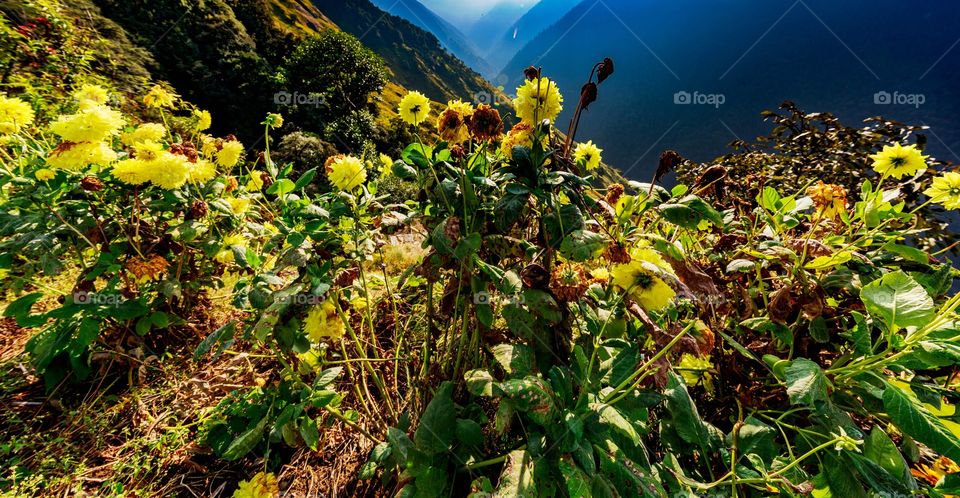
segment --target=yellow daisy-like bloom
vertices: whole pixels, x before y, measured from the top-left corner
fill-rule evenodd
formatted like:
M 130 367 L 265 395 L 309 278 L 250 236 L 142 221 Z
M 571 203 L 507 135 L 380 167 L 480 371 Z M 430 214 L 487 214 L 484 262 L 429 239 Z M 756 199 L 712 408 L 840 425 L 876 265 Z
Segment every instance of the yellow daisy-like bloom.
M 81 103 L 81 107 L 86 107 L 106 103 L 109 97 L 108 91 L 104 88 L 98 85 L 85 84 L 72 95 Z
M 416 126 L 423 122 L 427 117 L 430 111 L 430 100 L 424 95 L 417 91 L 411 91 L 402 98 L 398 109 L 401 119 L 407 123 Z
M 448 101 L 447 108 L 455 111 L 462 115 L 464 118 L 468 118 L 474 114 L 475 110 L 472 104 L 468 102 L 464 102 L 459 99 L 454 101 Z
M 32 124 L 35 116 L 33 109 L 30 104 L 22 100 L 15 98 L 10 98 L 0 94 L 0 133 L 5 135 L 10 134 L 17 133 L 23 128 Z
M 595 281 L 602 282 L 607 282 L 610 278 L 610 274 L 607 268 L 600 267 L 590 271 L 590 275 Z
M 144 141 L 135 143 L 132 148 L 137 158 L 146 161 L 152 161 L 157 159 L 164 151 L 163 145 L 161 143 L 151 140 Z
M 216 177 L 217 172 L 216 165 L 209 161 L 203 159 L 199 159 L 194 163 L 192 163 L 188 174 L 188 181 L 192 183 L 204 183 Z
M 846 191 L 843 186 L 834 184 L 827 184 L 822 181 L 818 181 L 815 185 L 810 186 L 806 190 L 807 195 L 813 200 L 816 209 L 815 216 L 817 218 L 835 219 L 840 213 L 846 211 Z
M 688 353 L 684 353 L 677 367 L 686 384 L 690 386 L 696 385 L 702 380 L 708 392 L 713 392 L 712 376 L 709 371 L 715 367 L 708 357 L 699 357 Z
M 151 164 L 150 179 L 151 183 L 161 188 L 170 190 L 178 188 L 184 185 L 188 180 L 192 164 L 183 156 L 164 152 Z
M 437 117 L 437 129 L 441 139 L 452 144 L 456 144 L 468 140 L 470 136 L 465 116 L 452 108 L 448 108 Z
M 382 153 L 379 156 L 380 163 L 380 167 L 379 169 L 381 177 L 385 178 L 391 176 L 393 173 L 392 169 L 393 161 L 394 160 L 387 155 Z
M 518 146 L 533 147 L 534 131 L 532 126 L 526 123 L 519 123 L 512 128 L 504 138 L 501 144 L 501 150 L 503 155 L 508 158 L 512 159 L 513 147 Z
M 934 202 L 940 204 L 947 209 L 960 209 L 960 173 L 954 172 L 947 172 L 940 176 L 933 179 L 930 187 L 923 192 Z
M 264 123 L 271 128 L 276 129 L 280 128 L 284 125 L 284 120 L 282 115 L 278 113 L 268 113 Z
M 574 151 L 574 160 L 578 163 L 583 163 L 588 171 L 595 169 L 600 165 L 602 149 L 598 148 L 592 141 L 578 144 Z
M 73 171 L 78 171 L 90 165 L 108 166 L 117 160 L 117 153 L 103 142 L 63 142 L 57 148 L 53 150 L 47 158 L 46 164 L 51 167 Z
M 264 183 L 263 181 L 261 172 L 255 170 L 250 172 L 248 181 L 245 188 L 249 191 L 257 191 L 262 189 Z
M 34 175 L 37 180 L 42 181 L 48 181 L 52 179 L 56 176 L 56 173 L 52 170 L 46 168 L 42 168 L 35 171 Z
M 675 295 L 675 291 L 652 271 L 644 267 L 644 262 L 640 260 L 633 260 L 629 263 L 615 265 L 610 273 L 614 284 L 623 290 L 634 300 L 647 310 L 659 310 L 667 306 Z
M 303 330 L 313 342 L 319 342 L 325 339 L 336 341 L 342 337 L 345 329 L 337 314 L 336 309 L 332 301 L 329 298 L 320 305 L 311 308 L 303 322 Z
M 222 240 L 222 245 L 221 249 L 214 257 L 215 260 L 221 263 L 225 264 L 233 262 L 235 257 L 232 247 L 235 246 L 246 247 L 246 238 L 240 234 L 225 236 Z
M 553 123 L 557 116 L 562 110 L 563 98 L 556 84 L 547 77 L 530 80 L 526 80 L 524 84 L 517 88 L 517 98 L 513 101 L 517 116 L 525 123 L 532 124 L 546 119 Z
M 172 107 L 179 96 L 176 94 L 165 89 L 159 85 L 154 85 L 144 98 L 143 101 L 147 107 L 157 108 Z
M 132 131 L 121 134 L 121 142 L 127 146 L 132 146 L 137 143 L 149 141 L 160 142 L 166 133 L 164 125 L 157 123 L 145 123 L 140 125 Z
M 280 495 L 278 481 L 273 473 L 260 472 L 248 481 L 240 481 L 238 489 L 233 493 L 233 498 L 274 498 Z
M 150 181 L 151 167 L 151 163 L 137 158 L 121 160 L 113 166 L 112 173 L 115 178 L 124 183 L 131 185 L 140 185 Z
M 222 143 L 222 147 L 216 154 L 216 161 L 217 165 L 227 168 L 231 168 L 237 164 L 244 151 L 243 145 L 238 141 L 228 141 Z
M 351 192 L 366 181 L 366 170 L 363 163 L 360 159 L 350 156 L 341 155 L 336 157 L 326 168 L 327 176 L 331 183 L 339 189 L 344 191 Z
M 249 208 L 250 200 L 248 199 L 229 198 L 225 200 L 230 204 L 231 210 L 234 214 L 239 216 L 244 214 Z
M 197 121 L 193 129 L 198 132 L 203 131 L 209 129 L 212 123 L 212 117 L 209 111 L 205 110 L 193 110 L 193 116 Z
M 900 179 L 906 176 L 910 177 L 927 168 L 926 159 L 930 156 L 924 156 L 918 148 L 914 145 L 910 145 L 905 147 L 898 143 L 891 146 L 884 146 L 881 152 L 870 156 L 874 161 L 873 168 L 876 172 L 882 175 Z
M 71 142 L 100 142 L 118 134 L 125 124 L 121 113 L 103 105 L 95 104 L 81 110 L 76 114 L 60 116 L 50 127 L 51 131 L 60 136 L 63 140 Z
M 201 145 L 200 150 L 202 155 L 208 159 L 212 159 L 218 150 L 218 140 L 211 136 L 207 134 L 200 134 L 199 141 Z

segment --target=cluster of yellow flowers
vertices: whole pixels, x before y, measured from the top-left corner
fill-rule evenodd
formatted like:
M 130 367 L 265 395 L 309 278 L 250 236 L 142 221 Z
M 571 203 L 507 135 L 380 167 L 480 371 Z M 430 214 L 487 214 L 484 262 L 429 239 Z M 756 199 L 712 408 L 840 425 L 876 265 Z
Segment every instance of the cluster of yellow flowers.
M 109 142 L 119 134 L 124 125 L 124 119 L 120 112 L 106 106 L 107 90 L 93 85 L 85 85 L 73 95 L 80 102 L 77 113 L 61 116 L 50 125 L 50 130 L 62 139 L 61 143 L 51 152 L 47 159 L 47 166 L 73 171 L 78 171 L 91 165 L 108 166 L 117 160 L 117 155 Z
M 326 339 L 337 341 L 343 336 L 345 328 L 337 313 L 336 308 L 331 299 L 327 299 L 322 304 L 312 307 L 305 318 L 303 325 L 303 330 L 313 342 L 320 342 Z
M 276 498 L 280 495 L 279 485 L 275 475 L 271 473 L 264 472 L 260 472 L 248 481 L 241 481 L 237 489 L 232 496 L 235 498 Z
M 899 143 L 888 146 L 886 146 L 878 153 L 869 157 L 874 160 L 873 169 L 884 178 L 889 177 L 900 179 L 904 177 L 912 177 L 928 168 L 926 160 L 930 157 L 925 155 L 913 144 L 905 146 Z M 929 202 L 937 203 L 948 209 L 960 209 L 960 173 L 950 171 L 932 179 L 931 186 L 922 192 L 929 198 Z
M 19 99 L 0 95 L 0 135 L 8 135 L 17 133 L 23 128 L 32 124 L 35 116 L 32 108 L 29 103 Z

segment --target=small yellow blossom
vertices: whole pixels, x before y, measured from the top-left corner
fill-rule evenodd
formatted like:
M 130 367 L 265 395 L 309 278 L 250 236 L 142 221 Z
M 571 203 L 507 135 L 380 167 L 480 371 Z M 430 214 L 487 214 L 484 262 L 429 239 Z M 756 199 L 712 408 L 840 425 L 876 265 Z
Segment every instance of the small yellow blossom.
M 881 152 L 869 157 L 874 160 L 873 168 L 876 172 L 884 176 L 889 176 L 897 179 L 901 179 L 905 176 L 910 177 L 927 168 L 926 160 L 929 156 L 923 156 L 921 152 L 915 145 L 903 146 L 898 142 L 891 146 L 884 146 Z
M 263 123 L 271 128 L 276 129 L 283 127 L 284 120 L 282 115 L 278 113 L 269 113 Z
M 188 181 L 192 183 L 199 184 L 205 183 L 216 177 L 217 170 L 215 164 L 204 159 L 198 159 L 196 162 L 192 163 L 188 173 Z
M 262 189 L 264 183 L 263 181 L 261 172 L 254 170 L 249 173 L 249 179 L 246 185 L 246 189 L 249 191 L 258 191 Z
M 501 144 L 501 152 L 506 157 L 512 159 L 513 155 L 513 148 L 517 146 L 532 147 L 534 138 L 534 131 L 532 126 L 526 123 L 519 123 L 512 128 L 504 138 Z M 542 144 L 545 144 L 547 137 L 543 137 Z
M 249 199 L 228 198 L 226 199 L 228 203 L 231 207 L 231 211 L 236 215 L 241 216 L 249 209 L 250 201 Z
M 233 493 L 233 498 L 276 498 L 280 494 L 278 481 L 273 473 L 260 472 L 248 481 L 241 481 L 237 490 Z
M 650 310 L 659 310 L 667 306 L 675 295 L 675 291 L 652 271 L 644 266 L 644 262 L 640 260 L 632 260 L 631 262 L 614 266 L 611 272 L 613 283 L 624 291 L 645 309 Z
M 402 98 L 398 109 L 401 119 L 405 122 L 412 125 L 418 125 L 426 119 L 430 111 L 430 100 L 424 95 L 417 91 L 411 91 Z
M 92 105 L 105 104 L 109 98 L 108 91 L 104 88 L 97 85 L 85 84 L 72 95 L 80 102 L 82 108 L 87 107 Z
M 193 129 L 198 132 L 203 131 L 209 129 L 212 123 L 212 117 L 209 111 L 205 110 L 199 110 L 195 109 L 193 112 L 193 116 L 196 120 L 196 123 Z
M 607 282 L 610 278 L 610 274 L 606 267 L 600 267 L 595 269 L 591 270 L 590 274 L 593 279 L 600 282 Z
M 311 308 L 306 317 L 303 324 L 303 330 L 313 342 L 319 342 L 325 339 L 329 339 L 335 341 L 340 339 L 343 335 L 344 331 L 344 327 L 336 311 L 336 309 L 331 299 L 328 299 L 320 305 L 315 306 Z
M 154 85 L 144 98 L 143 101 L 147 107 L 158 108 L 168 108 L 172 107 L 179 96 L 176 94 L 165 89 L 159 85 Z
M 587 171 L 595 169 L 600 165 L 602 149 L 598 148 L 592 141 L 578 144 L 574 151 L 574 160 L 578 163 L 583 163 Z
M 222 143 L 222 147 L 216 154 L 216 161 L 217 165 L 227 168 L 231 168 L 237 164 L 244 151 L 243 145 L 238 141 L 227 141 Z
M 930 187 L 923 192 L 931 199 L 931 201 L 941 205 L 947 209 L 960 209 L 960 173 L 954 172 L 947 172 L 942 175 L 933 179 Z
M 708 357 L 700 357 L 687 353 L 683 354 L 677 367 L 686 384 L 690 386 L 696 385 L 702 381 L 708 392 L 713 392 L 713 378 L 710 371 L 714 366 Z
M 234 246 L 245 247 L 246 245 L 246 238 L 242 235 L 236 234 L 224 237 L 223 236 L 221 249 L 214 257 L 215 260 L 223 264 L 234 262 L 235 257 L 233 249 Z
M 842 185 L 827 184 L 822 181 L 818 181 L 815 185 L 810 186 L 806 190 L 807 195 L 813 200 L 816 209 L 815 216 L 819 219 L 835 219 L 842 212 L 846 212 L 846 190 Z
M 526 80 L 524 84 L 517 88 L 517 97 L 513 102 L 517 116 L 521 121 L 532 125 L 546 119 L 552 123 L 562 110 L 563 98 L 555 82 L 545 77 L 530 80 Z
M 366 170 L 362 161 L 352 156 L 347 156 L 341 155 L 334 158 L 326 168 L 327 175 L 331 183 L 339 189 L 344 191 L 351 192 L 366 181 Z
M 34 175 L 37 180 L 42 181 L 48 181 L 52 179 L 56 176 L 56 172 L 46 168 L 42 168 L 35 171 Z
M 191 168 L 191 163 L 187 160 L 185 156 L 165 152 L 153 162 L 150 174 L 150 182 L 161 188 L 170 190 L 178 188 L 182 186 L 188 181 Z
M 164 125 L 157 123 L 145 123 L 138 126 L 132 131 L 121 134 L 121 142 L 127 146 L 134 146 L 136 143 L 149 141 L 160 142 L 166 133 Z
M 5 135 L 17 133 L 23 128 L 32 124 L 34 117 L 34 111 L 30 104 L 22 100 L 16 98 L 12 98 L 0 95 L 0 133 Z
M 111 171 L 114 177 L 121 182 L 131 185 L 140 185 L 149 182 L 150 178 L 151 167 L 150 162 L 136 158 L 126 159 L 120 161 L 114 165 Z

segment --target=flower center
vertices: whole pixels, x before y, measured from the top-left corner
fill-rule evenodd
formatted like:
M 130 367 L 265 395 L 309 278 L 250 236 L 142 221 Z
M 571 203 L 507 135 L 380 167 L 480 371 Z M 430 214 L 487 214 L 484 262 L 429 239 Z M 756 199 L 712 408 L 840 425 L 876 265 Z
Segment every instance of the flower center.
M 891 158 L 891 164 L 895 167 L 899 167 L 904 166 L 907 162 L 907 158 L 903 156 L 895 156 Z

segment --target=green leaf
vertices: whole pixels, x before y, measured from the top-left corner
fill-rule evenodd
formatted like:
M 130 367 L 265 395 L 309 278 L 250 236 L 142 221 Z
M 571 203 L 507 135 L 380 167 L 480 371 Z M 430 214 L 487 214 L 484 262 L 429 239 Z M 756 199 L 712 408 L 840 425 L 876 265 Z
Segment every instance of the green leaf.
M 820 256 L 814 259 L 805 265 L 804 268 L 810 270 L 826 270 L 849 262 L 852 258 L 852 253 L 849 251 L 840 251 L 828 256 Z
M 304 172 L 296 182 L 294 186 L 294 191 L 304 188 L 308 185 L 313 181 L 317 174 L 317 166 Z
M 575 230 L 565 237 L 561 243 L 560 248 L 560 252 L 566 257 L 574 261 L 587 261 L 599 255 L 607 246 L 607 239 L 603 235 L 587 230 Z
M 449 382 L 444 382 L 437 391 L 434 397 L 428 405 L 420 420 L 420 424 L 414 435 L 414 439 L 417 449 L 431 455 L 445 451 L 449 448 L 455 435 L 456 421 L 455 405 L 452 399 L 453 383 Z
M 26 326 L 26 318 L 29 317 L 30 311 L 32 307 L 37 301 L 43 297 L 43 293 L 37 292 L 35 293 L 28 294 L 10 303 L 5 309 L 3 315 L 5 317 L 14 317 L 16 320 L 19 326 Z
M 565 456 L 560 459 L 558 464 L 560 471 L 566 485 L 568 496 L 571 498 L 593 498 L 591 479 L 572 460 L 569 456 Z
M 902 271 L 897 271 L 889 273 L 878 279 L 864 286 L 861 292 L 861 298 L 870 314 L 882 320 L 892 332 L 904 327 L 914 326 L 921 327 L 927 324 L 934 317 L 934 304 L 932 299 L 918 282 Z
M 634 427 L 621 412 L 614 407 L 603 403 L 590 403 L 590 409 L 598 413 L 601 423 L 609 427 L 623 436 L 635 445 L 640 443 L 641 439 L 639 434 Z
M 888 473 L 906 483 L 912 482 L 912 478 L 909 467 L 896 445 L 880 427 L 874 426 L 865 441 L 863 449 L 863 455 L 887 471 Z
M 505 343 L 494 346 L 491 351 L 495 359 L 509 376 L 523 377 L 532 373 L 534 365 L 535 358 L 533 350 L 527 346 L 522 344 L 515 344 Z
M 320 436 L 318 427 L 315 420 L 308 417 L 301 420 L 299 425 L 300 433 L 308 447 L 313 450 L 316 451 L 318 447 Z
M 274 182 L 266 191 L 267 194 L 282 196 L 289 193 L 294 191 L 296 188 L 296 184 L 292 181 L 288 179 L 284 178 L 285 179 L 280 179 Z
M 828 381 L 819 365 L 812 361 L 804 358 L 799 358 L 786 367 L 785 372 L 788 393 L 791 403 L 813 405 L 818 401 L 827 401 L 827 387 Z
M 960 441 L 940 420 L 898 387 L 887 382 L 883 395 L 884 409 L 899 429 L 916 440 L 928 446 L 935 451 L 955 461 L 960 461 Z
M 493 396 L 493 388 L 495 380 L 488 370 L 480 369 L 475 369 L 464 373 L 465 381 L 468 392 L 476 396 L 484 396 L 488 397 Z
M 248 453 L 263 439 L 264 431 L 268 422 L 268 417 L 263 417 L 255 426 L 242 433 L 232 441 L 223 454 L 223 458 L 229 461 L 233 461 L 242 457 Z
M 526 450 L 514 450 L 509 454 L 494 495 L 498 498 L 532 498 L 537 496 L 536 488 L 534 480 L 534 461 Z
M 702 419 L 681 378 L 671 371 L 668 375 L 668 379 L 666 389 L 663 394 L 666 402 L 666 408 L 670 415 L 670 424 L 680 438 L 687 443 L 695 444 L 702 448 L 706 449 L 711 447 L 710 432 L 706 424 Z
M 696 230 L 702 221 L 708 221 L 712 223 L 717 227 L 723 227 L 723 220 L 720 213 L 702 199 L 694 195 L 689 195 L 674 203 L 661 205 L 657 208 L 665 220 L 676 225 L 692 230 Z
M 458 441 L 470 447 L 481 447 L 484 442 L 484 436 L 481 426 L 473 420 L 465 419 L 456 419 L 456 436 Z

